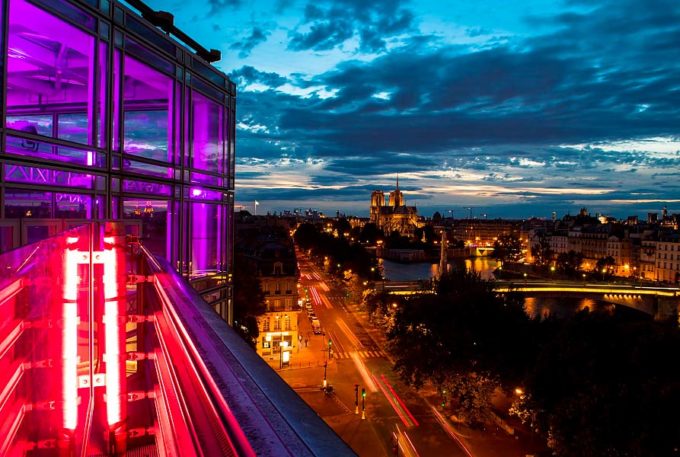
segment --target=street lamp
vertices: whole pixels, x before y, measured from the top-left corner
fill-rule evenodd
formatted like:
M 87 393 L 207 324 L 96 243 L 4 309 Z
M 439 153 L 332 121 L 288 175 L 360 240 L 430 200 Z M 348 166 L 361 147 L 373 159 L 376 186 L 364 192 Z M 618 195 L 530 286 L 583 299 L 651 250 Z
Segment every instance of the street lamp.
M 323 389 L 325 390 L 327 386 L 327 367 L 328 363 L 329 362 L 325 361 L 324 366 L 324 372 L 323 385 Z

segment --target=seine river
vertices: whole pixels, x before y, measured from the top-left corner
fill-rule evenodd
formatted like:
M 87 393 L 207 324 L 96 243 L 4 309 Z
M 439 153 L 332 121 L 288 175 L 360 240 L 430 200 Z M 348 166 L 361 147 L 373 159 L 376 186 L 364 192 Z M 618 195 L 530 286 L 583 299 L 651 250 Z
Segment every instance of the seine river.
M 532 316 L 540 315 L 544 316 L 549 314 L 561 317 L 565 317 L 583 309 L 596 310 L 611 310 L 612 305 L 607 302 L 585 298 L 558 297 L 525 297 L 525 311 Z M 401 263 L 380 259 L 385 278 L 389 280 L 402 281 L 426 280 L 435 276 L 439 268 L 437 263 Z M 485 279 L 494 279 L 493 272 L 498 264 L 495 259 L 484 257 L 468 259 L 456 259 L 451 262 L 449 268 L 458 268 L 463 267 L 477 271 Z

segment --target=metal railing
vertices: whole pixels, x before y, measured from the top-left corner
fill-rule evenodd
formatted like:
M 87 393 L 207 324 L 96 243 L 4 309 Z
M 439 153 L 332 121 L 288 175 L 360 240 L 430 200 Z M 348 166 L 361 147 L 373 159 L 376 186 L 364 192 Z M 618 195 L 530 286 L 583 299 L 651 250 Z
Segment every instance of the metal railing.
M 54 237 L 0 255 L 0 382 L 0 455 L 123 455 L 154 448 L 155 456 L 349 455 L 354 454 L 234 332 L 166 261 L 153 257 L 135 238 L 127 237 L 121 223 L 87 224 Z

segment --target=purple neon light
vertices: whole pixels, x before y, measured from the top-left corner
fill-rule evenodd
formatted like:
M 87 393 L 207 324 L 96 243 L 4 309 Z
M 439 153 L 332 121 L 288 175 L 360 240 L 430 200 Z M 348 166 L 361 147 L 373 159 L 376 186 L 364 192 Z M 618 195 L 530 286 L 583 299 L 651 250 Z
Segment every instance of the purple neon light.
M 218 202 L 222 201 L 223 197 L 223 193 L 220 191 L 211 190 L 198 187 L 192 187 L 190 193 L 192 199 L 195 200 L 213 201 Z
M 193 116 L 192 168 L 200 170 L 222 173 L 224 169 L 224 145 L 225 141 L 223 125 L 224 121 L 224 107 L 193 90 L 191 105 Z
M 11 120 L 6 123 L 8 128 L 17 128 L 16 118 L 26 114 L 25 125 L 18 127 L 22 131 L 67 139 L 92 145 L 93 93 L 94 37 L 23 0 L 13 0 L 10 5 L 7 62 L 7 112 Z M 36 113 L 56 115 L 60 120 L 51 132 L 41 131 L 29 116 Z
M 80 173 L 69 171 L 9 164 L 5 164 L 3 168 L 4 172 L 5 180 L 9 182 L 14 182 L 44 185 L 56 185 L 66 187 L 93 189 L 95 184 L 95 176 L 88 174 Z M 103 177 L 97 177 L 99 182 L 103 181 Z M 103 182 L 99 184 L 103 187 Z

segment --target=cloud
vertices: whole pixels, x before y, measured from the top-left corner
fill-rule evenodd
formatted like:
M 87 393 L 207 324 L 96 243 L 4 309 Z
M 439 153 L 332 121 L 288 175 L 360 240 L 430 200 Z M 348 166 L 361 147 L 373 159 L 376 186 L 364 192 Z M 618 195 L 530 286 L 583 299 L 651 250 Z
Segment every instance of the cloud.
M 266 41 L 271 32 L 260 27 L 255 26 L 249 35 L 238 41 L 230 45 L 229 49 L 238 50 L 239 52 L 239 58 L 244 58 L 248 57 L 254 48 L 260 44 Z
M 235 81 L 241 90 L 253 84 L 260 84 L 267 87 L 276 88 L 282 86 L 290 81 L 286 78 L 274 72 L 266 72 L 260 71 L 251 66 L 246 65 L 234 71 L 230 74 L 230 78 Z
M 303 21 L 291 35 L 290 49 L 326 50 L 352 43 L 381 54 L 345 61 L 322 73 L 281 75 L 244 66 L 231 74 L 239 83 L 238 113 L 243 126 L 238 131 L 238 155 L 274 162 L 284 156 L 316 165 L 307 169 L 305 184 L 293 193 L 306 201 L 338 191 L 333 201 L 354 201 L 364 211 L 363 185 L 391 182 L 391 174 L 410 175 L 411 198 L 429 198 L 432 208 L 446 201 L 470 205 L 486 198 L 502 200 L 505 210 L 530 199 L 537 208 L 561 208 L 590 202 L 606 208 L 646 209 L 655 202 L 679 197 L 672 175 L 662 186 L 659 179 L 680 166 L 680 86 L 676 77 L 680 72 L 680 5 L 670 1 L 591 1 L 573 6 L 576 10 L 530 20 L 544 24 L 532 37 L 470 45 L 446 42 L 439 37 L 416 35 L 385 46 L 388 40 L 414 27 L 412 19 L 400 21 L 398 12 L 409 13 L 398 0 L 378 3 L 390 16 L 380 13 L 375 3 L 346 0 L 332 4 L 324 1 L 307 4 Z M 484 29 L 470 29 L 466 33 L 484 35 Z M 653 190 L 652 194 L 638 195 L 640 189 Z M 318 87 L 330 95 L 322 98 Z M 301 90 L 298 96 L 289 87 Z M 259 191 L 249 187 L 252 196 Z
M 333 2 L 311 2 L 306 5 L 304 12 L 304 17 L 298 27 L 291 31 L 288 49 L 296 51 L 310 50 L 319 51 L 324 51 L 339 47 L 352 38 L 358 39 L 358 51 L 365 53 L 378 53 L 386 50 L 386 41 L 391 38 L 413 30 L 414 15 L 410 10 L 403 8 L 399 0 L 379 0 L 368 2 L 361 0 L 341 0 Z
M 211 14 L 222 12 L 222 11 L 240 7 L 242 2 L 239 0 L 208 0 L 209 5 Z

